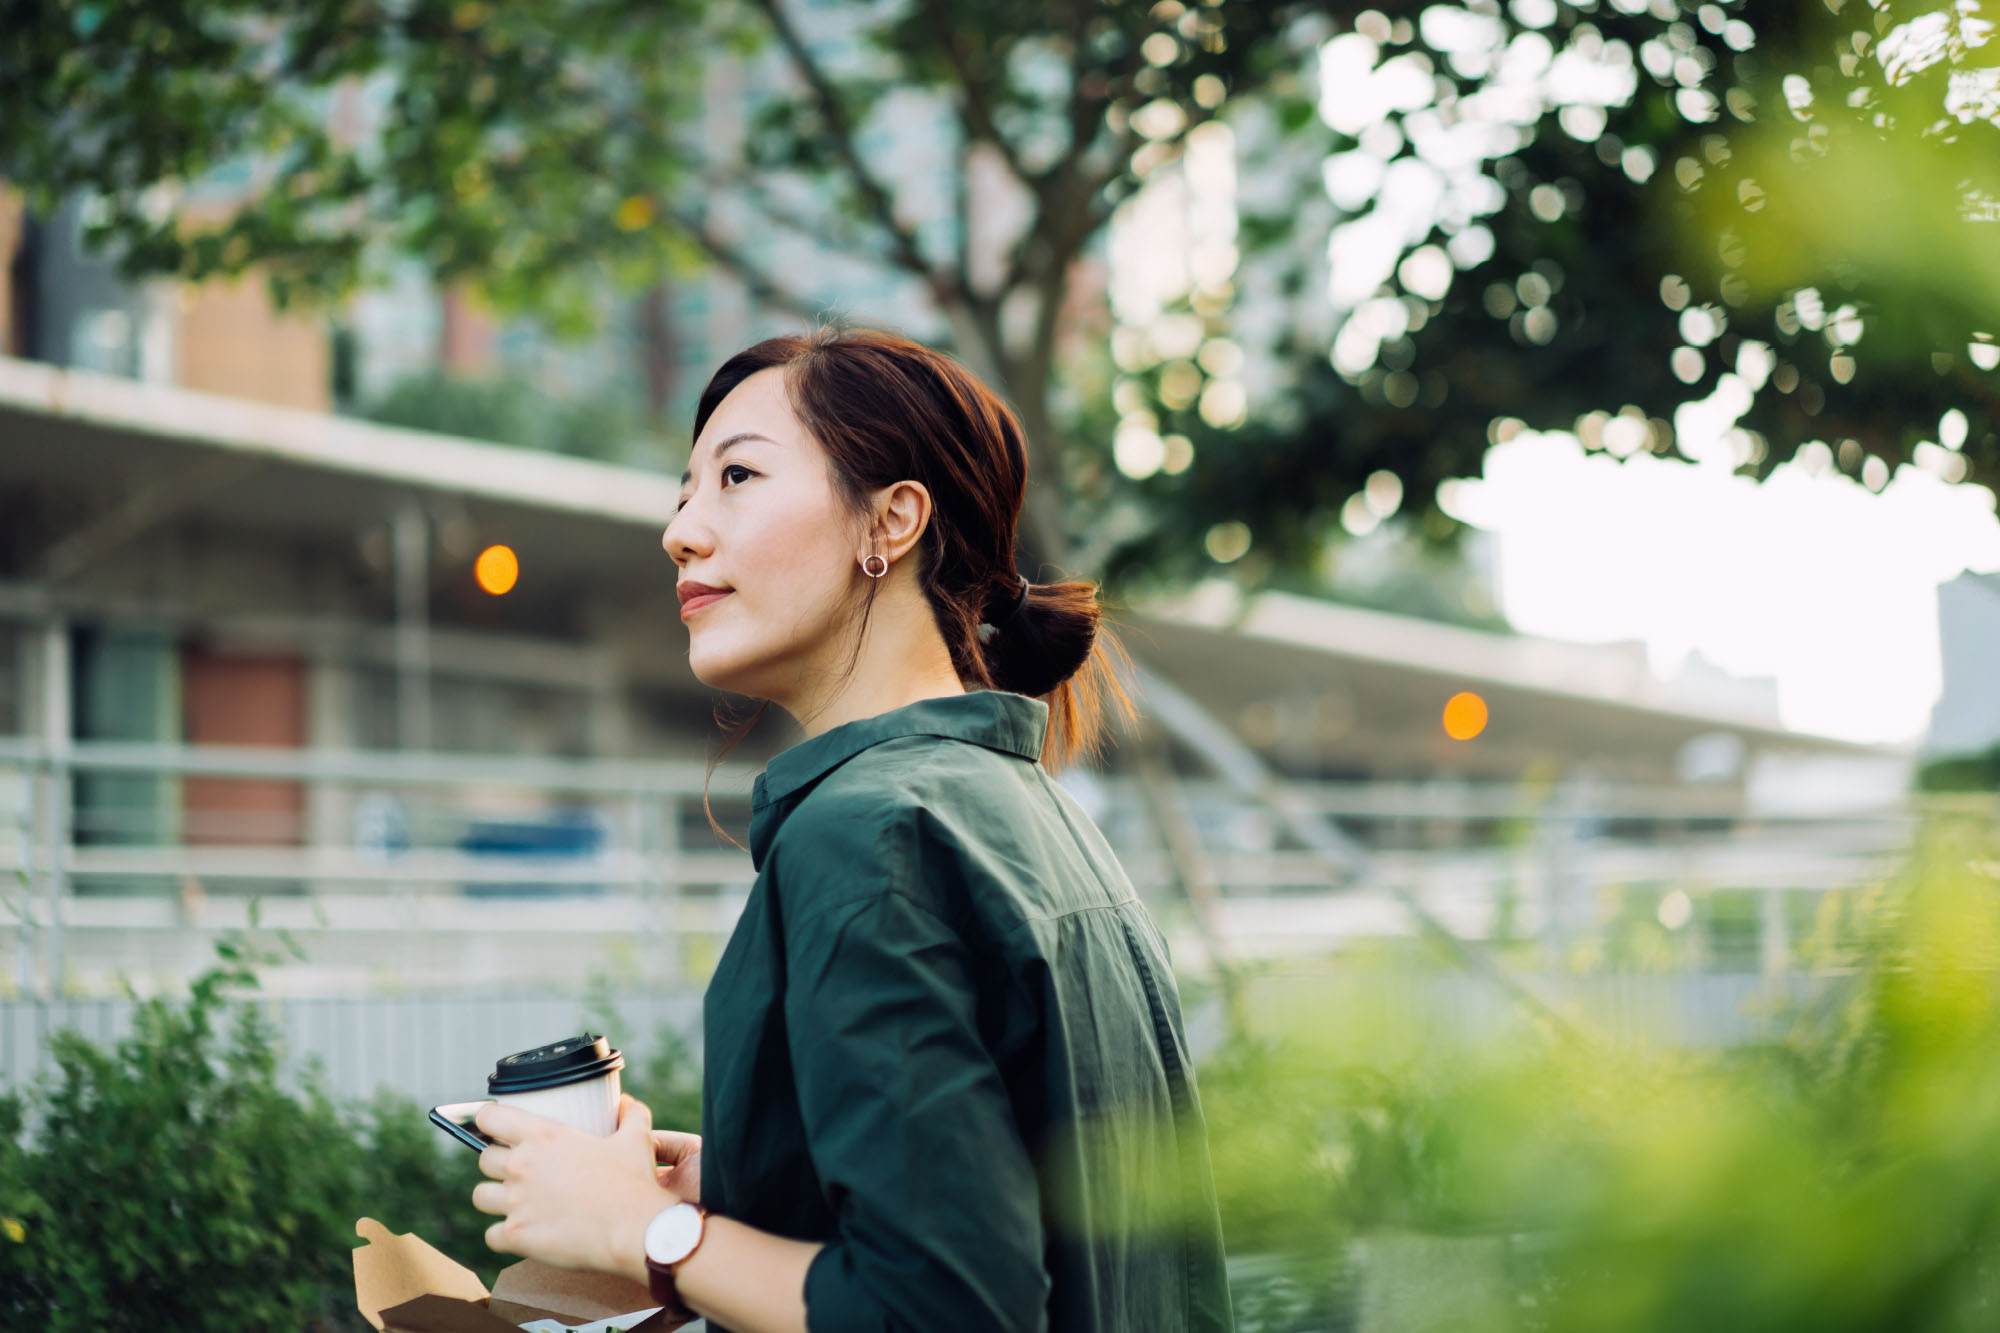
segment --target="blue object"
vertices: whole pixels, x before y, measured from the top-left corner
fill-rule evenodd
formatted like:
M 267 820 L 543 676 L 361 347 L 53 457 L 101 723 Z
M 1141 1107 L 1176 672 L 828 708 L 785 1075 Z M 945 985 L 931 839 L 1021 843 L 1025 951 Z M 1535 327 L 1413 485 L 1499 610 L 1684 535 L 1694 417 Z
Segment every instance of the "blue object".
M 586 809 L 558 810 L 541 819 L 491 820 L 474 822 L 458 843 L 459 850 L 475 856 L 485 855 L 553 862 L 594 858 L 601 853 L 605 839 L 604 826 L 593 811 Z M 603 884 L 535 882 L 467 883 L 461 888 L 470 897 L 596 896 L 604 892 Z

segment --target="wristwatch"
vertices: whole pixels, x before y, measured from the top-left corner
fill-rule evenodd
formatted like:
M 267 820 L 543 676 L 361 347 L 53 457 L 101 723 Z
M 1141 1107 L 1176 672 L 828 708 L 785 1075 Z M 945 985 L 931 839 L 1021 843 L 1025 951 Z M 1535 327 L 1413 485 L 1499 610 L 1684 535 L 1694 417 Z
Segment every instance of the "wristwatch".
M 657 1213 L 647 1226 L 644 1237 L 644 1248 L 651 1296 L 663 1306 L 678 1313 L 689 1310 L 679 1298 L 674 1269 L 697 1249 L 705 1234 L 706 1211 L 696 1204 L 678 1202 Z

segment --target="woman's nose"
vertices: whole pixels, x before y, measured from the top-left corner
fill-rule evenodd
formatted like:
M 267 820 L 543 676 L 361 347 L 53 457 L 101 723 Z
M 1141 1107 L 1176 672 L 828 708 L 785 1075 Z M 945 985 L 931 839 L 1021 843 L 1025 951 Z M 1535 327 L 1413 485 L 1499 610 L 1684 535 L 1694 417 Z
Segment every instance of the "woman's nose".
M 667 555 L 679 566 L 702 553 L 705 542 L 697 516 L 690 512 L 691 507 L 680 510 L 668 523 L 662 534 L 662 546 Z

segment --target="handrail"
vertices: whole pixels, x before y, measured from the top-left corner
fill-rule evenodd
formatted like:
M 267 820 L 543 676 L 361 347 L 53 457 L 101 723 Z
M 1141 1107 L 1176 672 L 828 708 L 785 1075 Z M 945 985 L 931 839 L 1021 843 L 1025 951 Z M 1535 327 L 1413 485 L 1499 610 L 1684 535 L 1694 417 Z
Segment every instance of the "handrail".
M 0 767 L 45 767 L 56 763 L 71 772 L 276 779 L 348 785 L 521 787 L 568 793 L 746 796 L 760 767 L 735 761 L 718 764 L 712 773 L 702 760 L 634 760 L 373 750 L 79 741 L 56 751 L 36 741 L 0 736 Z M 1905 793 L 1889 804 L 1826 812 L 1760 809 L 1739 788 L 1621 784 L 1535 788 L 1521 783 L 1484 781 L 1386 782 L 1291 780 L 1284 789 L 1316 811 L 1339 819 L 1614 820 L 1637 822 L 1716 820 L 1780 824 L 1827 824 L 1854 818 L 1906 823 L 1936 813 L 2000 814 L 2000 798 L 1982 794 Z M 1180 778 L 1177 784 L 1190 800 L 1210 800 L 1234 793 L 1230 784 L 1217 778 Z M 1093 775 L 1093 780 L 1123 786 L 1123 775 Z
M 718 764 L 711 779 L 706 762 L 690 760 L 637 761 L 391 751 L 79 741 L 57 751 L 39 743 L 0 738 L 0 765 L 35 767 L 57 764 L 73 772 L 133 773 L 151 775 L 235 777 L 403 786 L 517 786 L 569 792 L 700 794 L 705 782 L 722 791 L 748 790 L 758 769 L 742 763 Z
M 491 932 L 511 961 L 571 968 L 598 950 L 675 951 L 662 975 L 698 974 L 755 876 L 748 855 L 694 832 L 711 791 L 737 834 L 756 766 L 685 759 L 637 760 L 84 741 L 53 747 L 25 737 L 0 737 L 0 807 L 18 794 L 20 819 L 0 808 L 0 910 L 0 942 L 13 936 L 17 984 L 47 990 L 69 961 L 91 953 L 99 970 L 135 959 L 170 969 L 204 953 L 196 936 L 242 924 L 248 894 L 266 894 L 293 926 L 325 916 L 327 967 L 346 985 L 375 966 L 418 970 L 471 949 L 468 975 L 487 975 L 475 936 Z M 1485 931 L 1499 893 L 1528 893 L 1574 923 L 1594 883 L 1822 892 L 1874 877 L 1906 847 L 1914 823 L 1939 812 L 1994 813 L 1995 798 L 1912 795 L 1834 814 L 1762 809 L 1740 789 L 1597 784 L 1281 782 L 1284 800 L 1365 840 L 1374 882 L 1342 881 L 1277 818 L 1221 778 L 1178 778 L 1174 785 L 1217 891 L 1218 930 L 1258 950 L 1405 928 L 1392 897 L 1418 902 L 1470 939 Z M 305 800 L 281 812 L 192 807 L 167 824 L 126 816 L 115 795 L 76 806 L 75 775 L 298 782 Z M 1164 906 L 1172 897 L 1173 871 L 1130 776 L 1092 772 L 1072 779 L 1143 894 Z M 590 831 L 573 839 L 486 835 L 491 825 L 560 823 L 576 810 Z M 382 836 L 363 813 L 379 791 L 393 797 L 394 837 Z M 1246 816 L 1256 828 L 1243 836 L 1230 827 Z M 569 942 L 538 944 L 544 930 Z

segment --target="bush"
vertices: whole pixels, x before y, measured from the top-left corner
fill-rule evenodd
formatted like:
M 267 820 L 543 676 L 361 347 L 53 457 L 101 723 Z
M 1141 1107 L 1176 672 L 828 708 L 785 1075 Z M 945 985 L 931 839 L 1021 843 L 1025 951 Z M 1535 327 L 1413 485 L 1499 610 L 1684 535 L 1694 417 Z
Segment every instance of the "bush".
M 1294 1030 L 1238 1043 L 1203 1065 L 1201 1083 L 1241 1333 L 1368 1328 L 1650 1333 L 1955 1333 L 1993 1326 L 2000 1294 L 2000 847 L 1989 829 L 1956 822 L 1932 829 L 1904 872 L 1866 891 L 1828 897 L 1808 953 L 1826 983 L 1782 1040 L 1720 1053 L 1614 1047 L 1602 1040 L 1452 1046 L 1380 1020 L 1332 1031 L 1311 1002 L 1289 996 Z M 258 949 L 239 939 L 183 1003 L 142 1004 L 132 1037 L 106 1050 L 65 1034 L 53 1078 L 28 1096 L 0 1100 L 0 1329 L 51 1333 L 242 1328 L 358 1330 L 348 1257 L 357 1215 L 420 1234 L 491 1279 L 505 1261 L 484 1249 L 485 1218 L 469 1206 L 476 1162 L 423 1123 L 421 1108 L 389 1096 L 364 1106 L 337 1103 L 310 1074 L 297 1092 L 280 1083 L 277 1039 L 253 1007 L 224 1029 L 227 993 L 254 984 Z M 698 1123 L 697 1067 L 671 1032 L 629 1084 L 665 1125 Z M 625 1028 L 602 988 L 591 1002 L 607 1032 Z
M 374 1216 L 395 1232 L 416 1232 L 490 1282 L 511 1259 L 488 1251 L 483 1236 L 490 1219 L 470 1206 L 478 1159 L 428 1125 L 421 1106 L 386 1093 L 367 1103 L 337 1101 L 310 1067 L 294 1091 L 281 1079 L 282 1049 L 269 1021 L 255 1005 L 230 1006 L 232 995 L 257 985 L 255 968 L 277 958 L 251 937 L 237 936 L 219 945 L 223 962 L 197 980 L 183 1003 L 152 999 L 137 1006 L 132 1036 L 106 1049 L 66 1032 L 53 1041 L 54 1074 L 29 1094 L 0 1098 L 0 1329 L 39 1333 L 117 1333 L 121 1330 L 366 1330 L 354 1305 L 351 1260 L 357 1217 Z M 655 1058 L 645 1088 L 666 1096 L 673 1115 L 687 1115 L 688 1067 Z
M 652 1112 L 653 1125 L 660 1129 L 687 1129 L 701 1125 L 701 1063 L 680 1032 L 665 1023 L 655 1031 L 648 1055 L 639 1060 L 636 1043 L 627 1042 L 628 1065 L 621 1075 L 621 1089 L 646 1104 Z M 630 1033 L 631 1028 L 618 1011 L 612 985 L 602 977 L 593 982 L 586 996 L 586 1023 L 589 1030 L 601 1033 Z
M 1825 988 L 1797 1012 L 1784 1039 L 1719 1053 L 1614 1047 L 1601 1040 L 1517 1048 L 1455 1049 L 1417 1035 L 1397 1052 L 1380 1050 L 1380 1034 L 1333 1032 L 1261 1039 L 1205 1069 L 1202 1083 L 1229 1245 L 1262 1257 L 1236 1293 L 1242 1333 L 1353 1327 L 1716 1333 L 1947 1333 L 1992 1327 L 2000 1313 L 2000 854 L 1990 830 L 1965 822 L 1931 828 L 1904 872 L 1867 890 L 1828 898 L 1811 952 Z M 1431 1324 L 1408 1313 L 1482 1283 L 1490 1306 L 1482 1319 Z
M 2000 744 L 1974 754 L 1941 757 L 1925 762 L 1917 771 L 1916 786 L 1919 791 L 1939 793 L 1968 793 L 2000 791 Z
M 228 991 L 255 981 L 245 957 L 201 976 L 184 1006 L 154 999 L 138 1006 L 132 1036 L 104 1050 L 67 1031 L 54 1039 L 55 1078 L 29 1104 L 10 1098 L 0 1127 L 8 1155 L 0 1179 L 0 1215 L 14 1220 L 11 1244 L 0 1246 L 0 1325 L 51 1330 L 304 1328 L 345 1326 L 337 1300 L 357 1201 L 369 1183 L 370 1145 L 313 1079 L 296 1095 L 280 1087 L 274 1037 L 256 1008 L 244 1008 L 227 1037 L 220 1030 Z

